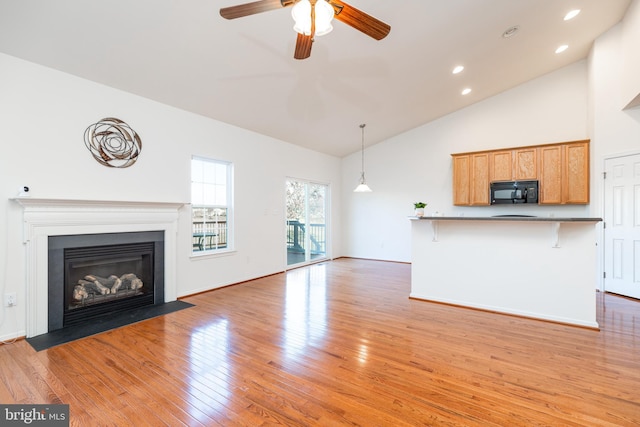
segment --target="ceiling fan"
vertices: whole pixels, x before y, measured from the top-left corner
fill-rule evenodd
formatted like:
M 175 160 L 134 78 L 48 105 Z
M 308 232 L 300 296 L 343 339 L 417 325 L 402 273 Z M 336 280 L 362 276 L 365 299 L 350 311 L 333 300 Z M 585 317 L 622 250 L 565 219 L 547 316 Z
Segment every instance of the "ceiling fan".
M 298 32 L 294 55 L 294 59 L 305 59 L 310 56 L 312 44 L 315 36 L 319 36 L 328 33 L 332 29 L 330 22 L 333 17 L 338 20 L 375 39 L 380 40 L 387 36 L 391 29 L 389 25 L 339 0 L 259 0 L 253 2 L 219 9 L 220 15 L 227 19 L 234 19 L 286 7 L 293 6 L 292 14 L 296 22 L 294 29 Z

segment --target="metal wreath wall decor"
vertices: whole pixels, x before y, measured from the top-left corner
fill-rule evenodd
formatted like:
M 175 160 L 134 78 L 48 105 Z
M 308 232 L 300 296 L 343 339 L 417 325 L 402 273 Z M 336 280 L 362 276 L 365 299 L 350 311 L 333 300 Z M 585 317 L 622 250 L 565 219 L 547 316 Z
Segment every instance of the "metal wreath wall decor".
M 130 126 L 120 119 L 114 118 L 103 118 L 102 120 L 89 126 L 85 131 L 84 136 L 84 141 L 87 148 L 98 162 L 105 166 L 119 168 L 125 168 L 133 165 L 136 161 L 141 151 L 142 145 L 140 137 Z

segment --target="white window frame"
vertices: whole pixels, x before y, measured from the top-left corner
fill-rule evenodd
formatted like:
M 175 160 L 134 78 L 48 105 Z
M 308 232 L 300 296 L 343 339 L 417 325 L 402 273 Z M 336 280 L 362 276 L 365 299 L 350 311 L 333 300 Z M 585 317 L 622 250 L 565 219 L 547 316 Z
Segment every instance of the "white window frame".
M 191 256 L 199 256 L 227 253 L 234 251 L 234 217 L 233 194 L 234 190 L 233 179 L 234 175 L 233 168 L 233 163 L 228 161 L 198 156 L 192 156 L 191 163 L 191 183 L 190 187 L 191 193 L 191 218 L 192 240 Z M 220 230 L 218 221 L 206 221 L 203 214 L 202 226 L 194 220 L 195 211 L 203 209 L 211 210 L 210 216 L 215 216 L 215 212 L 221 209 L 226 209 L 226 226 Z M 206 179 L 204 171 L 197 177 L 196 162 L 200 163 L 203 167 L 211 166 Z M 224 165 L 224 180 L 221 185 L 218 180 L 219 175 L 216 176 L 216 169 Z M 216 194 L 212 196 L 212 192 L 219 193 L 217 189 L 211 190 L 218 186 L 224 186 L 224 196 Z

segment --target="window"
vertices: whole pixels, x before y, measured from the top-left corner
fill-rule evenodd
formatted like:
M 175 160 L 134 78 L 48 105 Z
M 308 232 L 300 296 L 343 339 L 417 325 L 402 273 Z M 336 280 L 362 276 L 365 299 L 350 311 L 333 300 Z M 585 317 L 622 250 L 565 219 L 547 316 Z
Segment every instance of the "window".
M 230 250 L 232 241 L 232 164 L 224 161 L 193 157 L 192 161 L 191 184 L 192 234 L 193 253 L 207 253 Z

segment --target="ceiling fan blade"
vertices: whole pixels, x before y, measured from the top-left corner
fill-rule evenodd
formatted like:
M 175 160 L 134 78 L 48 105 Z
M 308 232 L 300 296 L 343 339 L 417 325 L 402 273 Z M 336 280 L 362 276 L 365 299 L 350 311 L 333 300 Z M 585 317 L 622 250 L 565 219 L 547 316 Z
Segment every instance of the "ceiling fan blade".
M 311 35 L 304 35 L 297 32 L 297 38 L 295 50 L 294 54 L 294 58 L 299 60 L 309 58 L 311 53 L 311 49 L 313 41 Z
M 377 40 L 381 40 L 389 34 L 391 27 L 387 24 L 339 0 L 329 0 L 329 3 L 334 7 L 336 19 L 352 27 Z
M 226 19 L 233 19 L 247 16 L 264 12 L 289 6 L 295 3 L 296 0 L 259 0 L 254 2 L 223 8 L 220 9 L 220 15 Z

